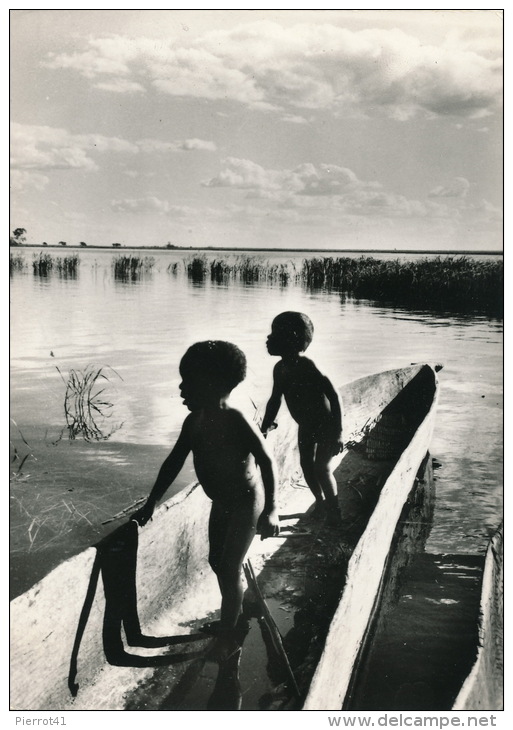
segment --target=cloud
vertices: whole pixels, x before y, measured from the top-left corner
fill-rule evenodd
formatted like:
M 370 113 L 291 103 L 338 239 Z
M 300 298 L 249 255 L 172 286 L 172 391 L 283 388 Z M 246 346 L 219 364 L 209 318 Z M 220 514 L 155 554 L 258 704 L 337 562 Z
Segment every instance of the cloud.
M 197 209 L 187 206 L 172 205 L 166 200 L 159 199 L 155 196 L 150 195 L 145 197 L 118 199 L 112 200 L 110 204 L 112 210 L 119 213 L 146 214 L 155 214 L 175 219 L 186 219 L 197 220 L 200 213 Z M 208 214 L 208 209 L 201 211 L 202 216 L 206 211 Z
M 65 129 L 33 125 L 24 125 L 15 122 L 11 123 L 11 166 L 13 170 L 35 170 L 78 169 L 89 171 L 95 171 L 99 168 L 94 158 L 96 153 L 113 153 L 135 155 L 140 151 L 148 153 L 159 152 L 189 152 L 197 150 L 216 151 L 216 144 L 211 141 L 194 138 L 169 142 L 156 139 L 143 139 L 135 143 L 116 137 L 107 137 L 96 134 L 72 134 Z M 40 188 L 49 180 L 33 176 L 32 185 Z M 15 180 L 21 180 L 20 175 Z M 25 177 L 26 182 L 30 179 Z
M 28 125 L 12 123 L 11 128 L 11 165 L 13 169 L 27 170 L 78 169 L 93 171 L 97 169 L 97 164 L 90 155 L 96 152 L 137 153 L 137 147 L 122 139 L 93 134 L 83 135 L 74 135 L 63 129 L 44 126 Z
M 218 175 L 203 183 L 204 187 L 226 187 L 247 190 L 247 196 L 254 198 L 269 198 L 283 201 L 293 195 L 314 196 L 327 196 L 342 195 L 356 189 L 374 189 L 380 187 L 379 183 L 372 181 L 365 182 L 358 179 L 354 172 L 347 168 L 335 165 L 304 163 L 291 170 L 283 170 L 265 169 L 251 160 L 230 157 L 225 160 L 226 167 Z
M 145 90 L 144 86 L 137 82 L 121 78 L 112 78 L 105 81 L 100 81 L 95 84 L 96 88 L 104 91 L 122 94 L 144 92 Z
M 12 169 L 10 176 L 10 187 L 13 192 L 23 191 L 24 189 L 31 188 L 41 191 L 49 184 L 49 178 L 41 173 L 24 170 Z
M 349 217 L 355 220 L 372 219 L 390 220 L 399 219 L 458 219 L 462 214 L 462 203 L 470 186 L 466 178 L 455 178 L 449 186 L 436 188 L 426 200 L 411 199 L 401 194 L 386 190 L 378 181 L 359 179 L 352 169 L 336 165 L 304 163 L 291 170 L 285 169 L 267 169 L 248 159 L 228 158 L 224 162 L 225 166 L 218 175 L 202 184 L 208 188 L 230 188 L 245 192 L 245 198 L 255 202 L 250 209 L 254 212 L 259 209 L 261 217 L 283 216 L 283 220 L 310 222 L 325 217 L 327 223 Z M 242 210 L 245 206 L 239 206 L 236 210 Z
M 180 145 L 180 149 L 187 151 L 200 150 L 215 151 L 217 148 L 214 142 L 195 138 L 184 140 Z
M 430 191 L 429 196 L 431 198 L 457 198 L 462 199 L 466 197 L 470 188 L 470 183 L 466 178 L 460 177 L 456 177 L 451 182 L 444 186 L 440 185 Z
M 279 110 L 290 122 L 301 123 L 304 118 L 297 110 L 329 109 L 343 115 L 383 115 L 402 120 L 418 116 L 483 117 L 499 109 L 502 101 L 502 39 L 474 26 L 472 34 L 449 35 L 440 45 L 429 45 L 398 29 L 368 29 L 355 31 L 333 24 L 302 24 L 286 27 L 271 21 L 260 21 L 190 37 L 186 34 L 158 42 L 151 39 L 122 37 L 90 39 L 86 48 L 75 52 L 50 55 L 45 65 L 54 69 L 72 69 L 105 90 L 129 93 L 144 88 L 173 96 L 234 101 L 256 109 Z
M 141 198 L 112 200 L 110 205 L 114 211 L 124 213 L 146 213 L 167 214 L 169 211 L 169 202 L 161 200 L 154 196 L 146 196 Z
M 183 151 L 189 152 L 197 150 L 210 151 L 215 151 L 217 148 L 215 142 L 193 138 L 169 142 L 157 139 L 144 139 L 140 140 L 136 143 L 143 152 L 150 153 L 158 152 L 161 153 L 173 153 Z

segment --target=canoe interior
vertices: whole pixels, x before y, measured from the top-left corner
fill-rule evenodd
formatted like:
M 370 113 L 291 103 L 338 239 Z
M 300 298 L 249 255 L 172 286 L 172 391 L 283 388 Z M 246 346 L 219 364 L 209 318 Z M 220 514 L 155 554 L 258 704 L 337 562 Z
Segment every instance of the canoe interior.
M 11 603 L 11 708 L 16 709 L 153 709 L 178 707 L 205 664 L 204 655 L 209 639 L 187 640 L 204 620 L 214 617 L 220 602 L 216 581 L 207 563 L 207 522 L 210 503 L 197 483 L 161 505 L 151 523 L 139 532 L 134 524 L 124 524 L 101 543 L 68 560 Z M 288 614 L 290 627 L 282 637 L 301 691 L 300 705 L 269 656 L 263 670 L 269 674 L 265 696 L 254 699 L 260 708 L 340 709 L 349 684 L 352 670 L 364 636 L 396 524 L 428 448 L 432 430 L 438 383 L 433 368 L 421 364 L 360 379 L 341 388 L 345 438 L 349 443 L 336 470 L 344 527 L 343 531 L 316 529 L 306 513 L 312 502 L 310 491 L 301 484 L 294 423 L 280 412 L 279 428 L 269 436 L 281 476 L 280 511 L 291 531 L 290 538 L 254 541 L 249 556 L 265 597 L 278 613 Z M 239 665 L 218 670 L 237 677 L 244 661 L 252 661 L 243 651 L 256 638 L 250 634 L 244 644 Z M 248 590 L 245 605 L 250 614 L 255 611 L 255 601 Z
M 503 690 L 504 686 L 504 572 L 503 527 L 502 525 L 490 540 L 486 553 L 481 595 L 481 614 L 479 630 L 479 646 L 476 661 L 469 675 L 464 683 L 452 709 L 456 710 L 477 711 L 504 710 Z

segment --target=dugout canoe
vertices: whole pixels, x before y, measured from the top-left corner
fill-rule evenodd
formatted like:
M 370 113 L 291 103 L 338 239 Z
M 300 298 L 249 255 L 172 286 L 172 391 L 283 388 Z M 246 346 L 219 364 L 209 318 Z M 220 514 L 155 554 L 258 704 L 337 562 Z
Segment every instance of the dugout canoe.
M 502 524 L 490 539 L 486 552 L 481 591 L 479 633 L 479 642 L 476 660 L 459 693 L 452 710 L 477 711 L 503 710 L 504 664 L 504 581 L 503 528 Z
M 241 694 L 239 672 L 247 661 L 253 670 L 267 675 L 260 685 L 257 709 L 341 709 L 379 594 L 381 581 L 396 526 L 427 455 L 432 434 L 439 388 L 435 365 L 418 364 L 365 377 L 339 388 L 343 406 L 345 448 L 336 470 L 344 525 L 320 530 L 310 518 L 311 492 L 301 484 L 295 427 L 285 412 L 279 414 L 279 428 L 268 436 L 281 475 L 278 499 L 284 534 L 279 538 L 253 542 L 244 571 L 250 583 L 244 601 L 253 625 L 234 666 L 220 667 L 212 696 L 225 699 L 204 708 L 226 709 L 226 693 L 216 691 L 224 678 L 232 690 L 232 708 L 237 709 Z M 211 639 L 198 632 L 199 625 L 215 617 L 220 601 L 217 584 L 207 562 L 207 523 L 210 504 L 199 485 L 195 483 L 159 506 L 152 521 L 140 531 L 134 523 L 123 524 L 97 545 L 64 562 L 31 589 L 11 602 L 11 708 L 18 710 L 112 710 L 195 709 L 194 688 L 201 680 Z M 259 668 L 249 646 L 260 629 L 267 656 Z M 263 602 L 272 615 L 265 620 Z

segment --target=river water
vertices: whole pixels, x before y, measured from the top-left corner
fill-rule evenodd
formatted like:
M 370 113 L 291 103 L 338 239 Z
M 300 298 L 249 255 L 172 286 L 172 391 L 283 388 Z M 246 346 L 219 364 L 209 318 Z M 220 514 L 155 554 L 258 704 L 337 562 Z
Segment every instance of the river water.
M 352 300 L 335 291 L 312 291 L 299 284 L 194 283 L 179 269 L 174 275 L 168 269 L 170 263 L 182 263 L 185 252 L 140 252 L 155 259 L 151 271 L 135 280 L 119 281 L 113 274 L 114 251 L 79 250 L 80 263 L 77 276 L 34 276 L 31 265 L 35 249 L 17 249 L 14 253 L 25 258 L 27 266 L 11 276 L 11 473 L 11 505 L 12 595 L 19 594 L 66 557 L 85 547 L 116 524 L 107 520 L 149 491 L 159 465 L 174 441 L 186 412 L 178 393 L 178 362 L 190 343 L 206 339 L 232 340 L 247 354 L 248 376 L 244 386 L 258 405 L 263 405 L 270 393 L 272 369 L 276 360 L 267 354 L 265 343 L 272 318 L 284 309 L 307 312 L 316 329 L 308 354 L 337 384 L 415 362 L 442 363 L 440 400 L 431 452 L 438 462 L 435 517 L 426 549 L 434 554 L 483 554 L 488 537 L 502 520 L 503 406 L 503 320 L 386 306 L 365 300 Z M 68 440 L 64 412 L 65 383 L 73 369 L 79 378 L 89 366 L 94 373 L 103 368 L 98 383 L 104 384 L 96 421 L 104 440 L 85 442 L 78 433 L 75 441 Z M 299 266 L 305 254 L 281 253 L 262 255 L 277 261 L 293 261 Z M 189 466 L 169 494 L 193 480 Z M 49 251 L 52 257 L 73 252 Z M 236 255 L 214 252 L 217 258 Z

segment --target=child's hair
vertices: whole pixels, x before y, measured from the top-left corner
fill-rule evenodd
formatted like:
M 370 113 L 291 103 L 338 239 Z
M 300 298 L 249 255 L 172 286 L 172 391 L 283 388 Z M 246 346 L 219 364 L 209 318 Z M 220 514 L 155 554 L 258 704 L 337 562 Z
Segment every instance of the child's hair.
M 293 351 L 304 352 L 312 342 L 314 330 L 313 324 L 309 317 L 303 313 L 291 311 L 286 311 L 276 316 L 272 322 L 273 329 L 279 330 L 280 334 L 288 348 Z
M 180 372 L 186 372 L 201 376 L 207 383 L 225 388 L 229 391 L 233 390 L 246 377 L 246 358 L 243 352 L 234 344 L 223 341 L 212 341 L 197 342 L 188 348 L 180 363 Z

